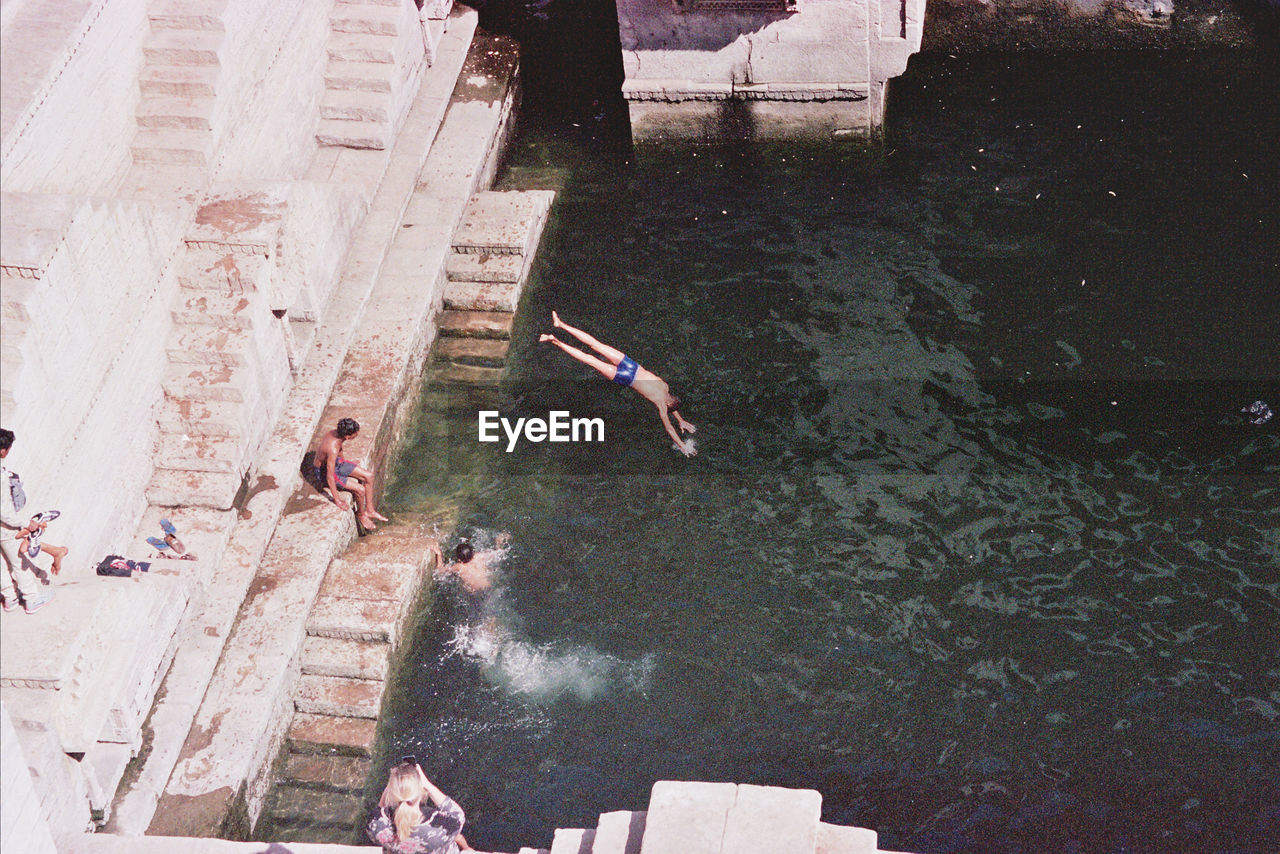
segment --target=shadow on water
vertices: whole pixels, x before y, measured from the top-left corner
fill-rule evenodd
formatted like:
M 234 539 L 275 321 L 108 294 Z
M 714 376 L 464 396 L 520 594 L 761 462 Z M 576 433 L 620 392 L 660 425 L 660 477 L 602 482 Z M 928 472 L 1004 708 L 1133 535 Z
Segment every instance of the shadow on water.
M 474 537 L 512 534 L 485 604 L 441 589 L 384 721 L 388 758 L 414 752 L 468 811 L 468 838 L 484 849 L 547 844 L 555 827 L 591 827 L 602 810 L 643 809 L 655 779 L 703 779 L 818 788 L 827 821 L 876 828 L 882 848 L 923 852 L 1274 850 L 1280 801 L 1280 658 L 1273 637 L 1280 611 L 1280 418 L 1255 428 L 1240 410 L 1257 398 L 1280 402 L 1274 342 L 1280 315 L 1274 235 L 1280 231 L 1280 129 L 1262 59 L 1202 54 L 915 62 L 899 84 L 883 149 L 816 145 L 642 146 L 628 170 L 528 124 L 515 146 L 513 169 L 557 168 L 568 176 L 521 308 L 504 386 L 488 392 L 429 386 L 412 441 L 389 488 L 388 505 L 442 514 Z M 537 342 L 553 309 L 667 378 L 698 430 L 699 455 L 689 461 L 672 451 L 651 406 Z M 518 418 L 560 409 L 606 421 L 602 444 L 521 443 L 510 452 L 475 441 L 478 408 Z

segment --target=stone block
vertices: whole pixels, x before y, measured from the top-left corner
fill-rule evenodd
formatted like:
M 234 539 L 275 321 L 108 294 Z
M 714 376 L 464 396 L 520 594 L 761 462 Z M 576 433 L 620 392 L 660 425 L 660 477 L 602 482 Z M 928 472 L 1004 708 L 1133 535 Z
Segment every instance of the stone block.
M 231 508 L 242 481 L 238 473 L 199 471 L 156 468 L 146 487 L 146 498 L 150 504 L 161 507 L 177 507 L 188 506 L 224 510 Z
M 736 799 L 728 814 L 724 834 L 724 849 L 740 854 L 770 854 L 779 850 L 786 850 L 795 854 L 814 854 L 818 824 L 821 812 L 821 795 L 813 790 L 800 790 L 742 784 L 738 786 Z
M 425 578 L 425 567 L 430 555 L 423 542 L 416 548 L 409 546 L 398 549 L 378 549 L 371 554 L 346 556 L 336 559 L 331 563 L 320 590 L 320 598 L 343 598 L 379 601 L 397 606 L 406 605 L 414 599 Z
M 391 64 L 396 60 L 394 40 L 378 35 L 344 33 L 332 35 L 329 40 L 327 52 L 330 61 L 345 62 L 375 62 Z
M 157 420 L 160 431 L 165 432 L 190 435 L 237 437 L 243 433 L 247 416 L 242 405 L 232 401 L 212 399 L 187 399 L 166 397 L 157 414 Z
M 346 791 L 361 793 L 372 768 L 371 758 L 337 755 L 327 755 L 312 753 L 292 753 L 286 759 L 281 773 L 285 784 L 307 788 Z
M 473 282 L 449 281 L 444 291 L 443 302 L 446 309 L 514 313 L 518 305 L 521 288 L 519 283 L 501 282 Z
M 318 714 L 296 713 L 287 731 L 286 740 L 289 750 L 299 753 L 331 753 L 354 756 L 371 757 L 376 737 L 376 720 Z
M 397 35 L 402 16 L 400 7 L 366 5 L 360 6 L 347 6 L 335 11 L 330 20 L 333 32 L 346 33 L 361 33 L 391 36 Z
M 442 363 L 430 369 L 432 380 L 438 382 L 483 385 L 495 385 L 501 382 L 503 369 L 497 368 L 449 363 Z
M 600 815 L 591 854 L 640 854 L 647 813 L 643 811 L 614 811 Z
M 393 645 L 397 642 L 399 621 L 408 604 L 393 603 L 382 600 L 358 599 L 342 597 L 325 597 L 317 600 L 307 623 L 306 633 L 313 636 L 372 641 L 379 641 Z
M 328 146 L 342 146 L 351 148 L 384 150 L 390 146 L 390 131 L 388 127 L 379 123 L 350 121 L 337 119 L 322 119 L 319 124 L 316 136 L 318 144 Z
M 253 368 L 187 363 L 168 364 L 162 382 L 162 389 L 166 397 L 179 400 L 210 401 L 241 403 L 256 389 L 256 373 Z
M 165 468 L 213 472 L 238 472 L 242 456 L 240 442 L 237 438 L 163 433 L 158 438 L 155 457 L 157 465 L 163 464 Z
M 363 806 L 363 798 L 361 793 L 330 792 L 320 793 L 310 788 L 280 786 L 274 791 L 270 808 L 270 817 L 275 823 L 286 824 L 299 823 L 311 825 L 334 825 L 349 828 L 359 823 Z
M 379 714 L 385 685 L 381 680 L 354 679 L 341 677 L 304 675 L 299 678 L 294 698 L 297 711 L 305 713 L 376 720 Z
M 510 339 L 514 323 L 514 315 L 505 312 L 470 311 L 460 310 L 447 310 L 440 313 L 437 319 L 438 333 L 444 337 L 483 338 L 496 339 Z
M 535 225 L 544 219 L 555 193 L 549 191 L 533 191 L 515 192 L 485 191 L 473 196 L 466 209 L 453 239 L 455 249 L 463 252 L 531 255 L 534 247 Z
M 177 165 L 206 166 L 212 154 L 213 146 L 212 134 L 202 131 L 173 128 L 141 128 L 136 135 L 131 149 L 134 162 L 162 165 Z
M 451 252 L 446 263 L 447 277 L 452 281 L 492 282 L 511 283 L 521 282 L 527 268 L 526 259 L 522 254 L 500 254 L 457 252 Z
M 321 101 L 320 114 L 323 119 L 331 119 L 377 123 L 388 122 L 391 118 L 389 113 L 390 105 L 388 99 L 382 94 L 367 90 L 329 90 Z
M 180 128 L 207 131 L 212 130 L 211 117 L 217 100 L 208 96 L 196 97 L 172 95 L 163 96 L 145 97 L 140 101 L 136 114 L 138 126 L 148 128 Z
M 144 96 L 161 95 L 169 95 L 187 97 L 215 97 L 219 73 L 219 69 L 215 67 L 201 66 L 153 66 L 143 68 L 139 73 L 139 87 Z
M 497 339 L 440 337 L 435 343 L 434 354 L 437 358 L 461 364 L 500 367 L 504 364 L 510 344 L 509 340 Z
M 217 66 L 220 62 L 220 54 L 225 42 L 223 34 L 213 31 L 198 31 L 165 29 L 154 30 L 144 44 L 143 52 L 147 64 L 151 66 Z
M 877 854 L 878 836 L 875 831 L 858 827 L 834 825 L 820 822 L 817 827 L 815 854 Z
M 728 815 L 736 799 L 737 785 L 730 783 L 659 781 L 652 788 L 640 854 L 721 854 Z M 785 851 L 791 852 L 791 847 L 783 847 Z
M 384 642 L 313 636 L 308 636 L 304 642 L 302 651 L 301 668 L 303 674 L 386 680 L 392 647 Z
M 366 62 L 329 61 L 325 73 L 325 85 L 328 90 L 348 90 L 391 93 L 399 73 L 395 66 L 384 63 Z
M 550 854 L 592 854 L 592 845 L 596 831 L 588 829 L 556 829 L 554 835 Z

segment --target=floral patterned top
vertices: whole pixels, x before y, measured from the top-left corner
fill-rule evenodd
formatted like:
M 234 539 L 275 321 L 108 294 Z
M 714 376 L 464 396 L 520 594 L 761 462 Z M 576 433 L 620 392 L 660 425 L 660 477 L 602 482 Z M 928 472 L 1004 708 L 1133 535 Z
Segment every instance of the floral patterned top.
M 393 818 L 394 808 L 385 808 L 368 824 L 369 837 L 382 846 L 384 854 L 459 854 L 459 849 L 455 841 L 465 822 L 465 815 L 460 806 L 450 798 L 445 798 L 443 802 L 413 830 L 409 838 L 398 840 Z

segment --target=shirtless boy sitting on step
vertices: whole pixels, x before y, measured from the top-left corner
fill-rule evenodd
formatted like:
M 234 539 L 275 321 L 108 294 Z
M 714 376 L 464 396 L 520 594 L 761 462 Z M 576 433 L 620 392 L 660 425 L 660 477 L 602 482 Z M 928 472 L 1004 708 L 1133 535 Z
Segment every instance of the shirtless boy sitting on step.
M 359 424 L 353 418 L 342 418 L 333 430 L 326 433 L 319 443 L 315 452 L 314 461 L 316 482 L 327 485 L 332 499 L 339 508 L 345 511 L 350 509 L 350 505 L 338 490 L 350 492 L 355 497 L 357 517 L 360 526 L 367 530 L 376 530 L 374 520 L 389 521 L 386 517 L 377 512 L 374 505 L 376 492 L 373 476 L 371 472 L 342 457 L 344 442 L 359 432 Z

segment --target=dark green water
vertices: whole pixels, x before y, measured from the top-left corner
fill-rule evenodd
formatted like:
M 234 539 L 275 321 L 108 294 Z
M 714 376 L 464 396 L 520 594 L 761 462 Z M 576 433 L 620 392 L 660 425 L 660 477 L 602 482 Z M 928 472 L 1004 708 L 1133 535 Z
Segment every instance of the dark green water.
M 413 446 L 401 462 L 386 504 L 394 510 L 455 513 L 480 542 L 510 531 L 487 639 L 442 591 L 385 721 L 389 760 L 411 751 L 468 812 L 468 838 L 483 850 L 549 844 L 555 826 L 593 826 L 600 811 L 644 808 L 654 780 L 698 778 L 819 789 L 826 821 L 876 828 L 883 848 L 930 852 L 1276 851 L 1280 830 L 1280 420 L 1253 427 L 1239 410 L 1260 397 L 1280 412 L 1280 127 L 1275 62 L 1242 55 L 1037 58 L 917 59 L 894 91 L 885 146 L 642 147 L 624 168 L 530 123 L 516 146 L 512 177 L 555 166 L 566 179 L 520 315 L 506 384 L 493 394 L 429 386 Z M 697 427 L 698 456 L 688 461 L 671 449 L 651 406 L 536 341 L 554 309 L 667 378 Z M 513 454 L 475 440 L 477 408 L 519 417 L 560 409 L 607 421 L 604 445 L 521 444 Z

